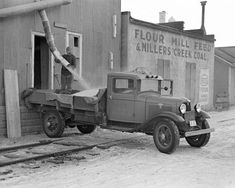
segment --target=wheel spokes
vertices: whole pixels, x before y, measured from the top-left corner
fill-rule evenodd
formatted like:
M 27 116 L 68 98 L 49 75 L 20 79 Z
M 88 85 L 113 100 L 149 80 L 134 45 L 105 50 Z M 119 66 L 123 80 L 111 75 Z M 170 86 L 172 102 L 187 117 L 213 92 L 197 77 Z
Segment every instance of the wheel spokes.
M 158 138 L 160 143 L 164 146 L 168 146 L 171 142 L 172 138 L 170 137 L 172 136 L 170 131 L 168 127 L 164 126 L 160 128 Z
M 165 132 L 167 144 L 169 144 L 171 141 L 171 133 L 169 129 L 167 128 Z
M 47 122 L 48 127 L 47 125 L 48 129 L 48 130 L 52 131 L 56 129 L 58 125 L 58 121 L 56 117 L 54 116 L 49 116 Z

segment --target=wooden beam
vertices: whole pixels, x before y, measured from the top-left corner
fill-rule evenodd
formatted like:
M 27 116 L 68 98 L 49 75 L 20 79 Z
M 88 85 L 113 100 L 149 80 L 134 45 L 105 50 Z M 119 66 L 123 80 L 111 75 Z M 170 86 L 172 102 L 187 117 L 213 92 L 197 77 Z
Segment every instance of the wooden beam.
M 37 10 L 41 10 L 46 8 L 50 8 L 56 6 L 71 4 L 72 0 L 42 0 L 44 1 L 39 1 L 31 3 L 23 4 L 24 5 L 19 5 L 11 7 L 7 7 L 7 8 L 0 9 L 0 18 L 1 18 L 23 14 Z
M 21 125 L 20 116 L 19 97 L 18 78 L 17 71 L 15 70 L 4 69 L 4 74 L 5 94 L 6 103 L 6 107 L 7 125 L 7 134 L 8 138 L 14 138 L 21 137 Z

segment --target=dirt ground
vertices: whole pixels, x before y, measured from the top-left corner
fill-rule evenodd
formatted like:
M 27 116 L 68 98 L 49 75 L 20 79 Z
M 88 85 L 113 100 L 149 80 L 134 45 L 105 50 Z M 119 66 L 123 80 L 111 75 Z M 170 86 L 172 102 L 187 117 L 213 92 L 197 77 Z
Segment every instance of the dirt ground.
M 116 187 L 134 187 L 181 187 L 200 188 L 204 187 L 211 188 L 230 188 L 235 187 L 235 107 L 231 107 L 229 111 L 215 112 L 210 112 L 211 118 L 209 120 L 210 126 L 215 128 L 215 132 L 211 134 L 211 138 L 209 142 L 205 147 L 198 149 L 193 148 L 188 145 L 184 139 L 181 139 L 180 145 L 174 153 L 170 155 L 160 153 L 155 146 L 152 137 L 144 134 L 136 133 L 134 134 L 98 129 L 93 133 L 83 138 L 76 129 L 72 130 L 65 133 L 63 138 L 70 139 L 70 141 L 82 138 L 88 141 L 119 139 L 131 138 L 128 142 L 119 144 L 115 146 L 102 148 L 103 147 L 96 147 L 90 150 L 80 152 L 67 156 L 60 160 L 47 159 L 39 161 L 33 161 L 22 163 L 0 168 L 0 188 L 19 187 L 25 188 L 30 187 L 38 188 L 45 187 L 57 187 L 61 188 L 76 187 L 88 188 L 97 187 L 105 188 Z M 19 139 L 0 139 L 0 145 L 1 147 L 49 139 L 43 134 L 41 135 L 26 136 Z

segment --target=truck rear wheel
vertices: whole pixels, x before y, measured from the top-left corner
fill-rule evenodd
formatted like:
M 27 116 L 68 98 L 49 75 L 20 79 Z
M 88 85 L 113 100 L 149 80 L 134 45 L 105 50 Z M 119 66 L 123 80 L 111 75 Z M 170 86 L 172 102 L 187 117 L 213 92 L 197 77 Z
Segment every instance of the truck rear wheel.
M 168 119 L 161 119 L 157 124 L 154 129 L 153 139 L 156 146 L 160 152 L 169 154 L 174 152 L 179 144 L 180 137 L 178 128 L 177 127 L 174 122 Z
M 185 138 L 189 145 L 193 147 L 201 147 L 206 145 L 209 141 L 210 137 L 210 133 L 205 134 L 199 135 L 188 137 Z M 201 129 L 206 129 L 210 128 L 210 127 L 207 120 L 206 119 L 202 121 L 202 125 Z
M 44 114 L 43 119 L 43 130 L 45 134 L 49 137 L 53 138 L 57 137 L 61 137 L 64 131 L 65 123 L 63 119 L 61 114 L 57 111 L 48 111 Z
M 87 124 L 85 125 L 77 125 L 78 130 L 82 133 L 84 134 L 88 134 L 92 132 L 96 129 L 96 125 Z

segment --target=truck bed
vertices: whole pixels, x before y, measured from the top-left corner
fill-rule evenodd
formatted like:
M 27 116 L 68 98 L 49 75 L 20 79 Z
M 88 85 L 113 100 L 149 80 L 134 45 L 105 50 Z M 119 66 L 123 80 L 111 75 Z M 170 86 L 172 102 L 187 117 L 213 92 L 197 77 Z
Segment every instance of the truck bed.
M 106 90 L 107 89 L 93 89 L 89 90 L 86 90 L 72 94 L 65 94 L 57 93 L 53 90 L 34 90 L 30 96 L 27 99 L 29 103 L 34 104 L 51 106 L 55 106 L 59 105 L 60 107 L 73 109 L 74 110 L 95 111 L 99 110 L 98 109 L 99 102 L 103 96 Z

